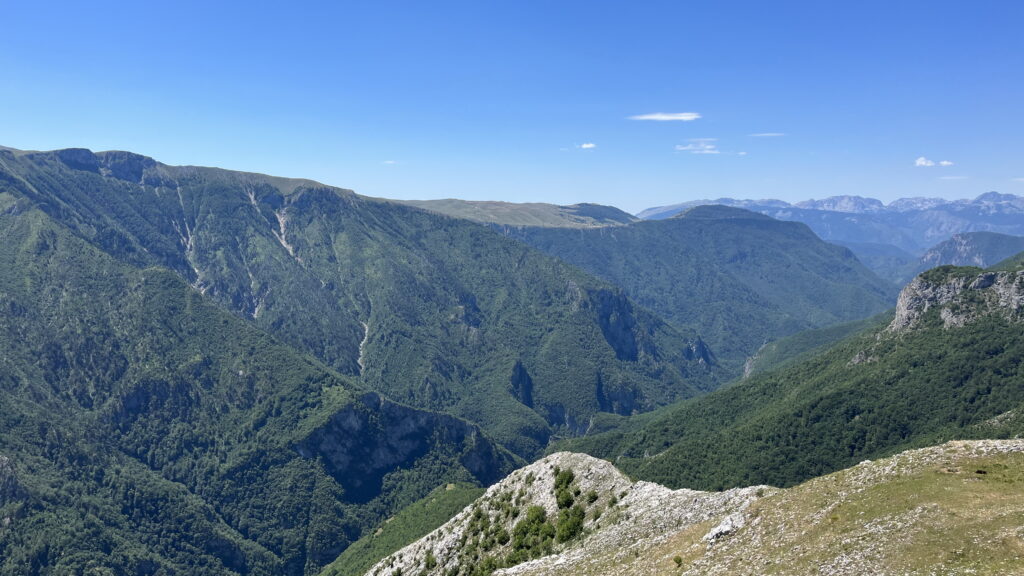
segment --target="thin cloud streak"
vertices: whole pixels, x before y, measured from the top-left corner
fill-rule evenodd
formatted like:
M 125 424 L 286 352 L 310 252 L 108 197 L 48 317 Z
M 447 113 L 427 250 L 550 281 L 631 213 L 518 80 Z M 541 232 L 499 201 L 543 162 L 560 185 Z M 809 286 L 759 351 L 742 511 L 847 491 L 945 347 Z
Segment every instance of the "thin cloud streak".
M 689 152 L 692 154 L 719 154 L 721 150 L 718 150 L 715 138 L 697 138 L 689 140 L 689 144 L 683 145 L 679 144 L 674 147 L 676 151 L 683 152 Z
M 694 112 L 668 113 L 658 112 L 631 116 L 627 118 L 631 120 L 648 121 L 656 121 L 660 122 L 675 121 L 689 122 L 702 118 L 701 114 Z

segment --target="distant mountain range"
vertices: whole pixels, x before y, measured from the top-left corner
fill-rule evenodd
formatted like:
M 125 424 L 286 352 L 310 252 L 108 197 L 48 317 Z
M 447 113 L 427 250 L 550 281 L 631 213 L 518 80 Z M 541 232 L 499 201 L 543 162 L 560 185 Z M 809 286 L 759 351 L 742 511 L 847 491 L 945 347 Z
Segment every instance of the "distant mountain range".
M 804 222 L 823 240 L 851 247 L 865 243 L 890 245 L 916 256 L 922 255 L 926 250 L 958 233 L 982 231 L 1024 236 L 1024 197 L 988 191 L 972 200 L 947 200 L 936 198 L 904 198 L 885 204 L 875 199 L 856 196 L 839 196 L 790 204 L 780 200 L 740 200 L 729 198 L 698 200 L 672 205 L 646 209 L 636 216 L 643 219 L 665 219 L 698 205 L 717 204 L 742 208 L 762 213 L 777 219 Z

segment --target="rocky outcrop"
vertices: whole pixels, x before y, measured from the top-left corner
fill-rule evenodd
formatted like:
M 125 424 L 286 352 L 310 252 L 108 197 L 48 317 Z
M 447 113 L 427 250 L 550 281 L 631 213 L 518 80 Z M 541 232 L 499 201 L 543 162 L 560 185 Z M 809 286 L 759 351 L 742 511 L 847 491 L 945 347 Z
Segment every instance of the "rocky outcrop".
M 1022 528 L 1017 520 L 1024 511 L 1024 491 L 1018 479 L 1024 459 L 1024 440 L 955 441 L 857 465 L 788 489 L 753 487 L 714 493 L 670 489 L 646 482 L 632 483 L 609 464 L 580 454 L 557 453 L 512 474 L 443 527 L 377 564 L 366 576 L 466 574 L 466 558 L 479 573 L 507 576 L 660 576 L 668 574 L 687 576 L 756 574 L 852 576 L 866 574 L 1019 574 Z M 484 522 L 500 522 L 502 503 L 537 505 L 548 517 L 563 510 L 553 493 L 564 470 L 572 470 L 584 496 L 590 488 L 598 494 L 595 506 L 602 514 L 588 512 L 581 536 L 567 543 L 555 545 L 550 554 L 511 566 L 493 567 L 489 557 L 508 557 L 510 544 L 486 546 L 486 540 L 472 535 Z M 516 522 L 505 522 L 499 526 L 515 537 Z
M 678 531 L 727 518 L 735 528 L 744 525 L 743 512 L 766 488 L 746 488 L 717 493 L 670 489 L 648 482 L 633 482 L 608 462 L 582 454 L 558 452 L 515 472 L 491 488 L 481 498 L 433 533 L 382 560 L 366 574 L 370 576 L 395 576 L 399 574 L 468 574 L 481 565 L 497 574 L 544 573 L 548 568 L 586 564 L 589 557 L 610 552 L 620 559 L 632 558 L 634 553 Z
M 478 427 L 455 417 L 416 409 L 389 401 L 374 393 L 368 393 L 355 402 L 332 415 L 327 422 L 315 430 L 295 447 L 300 455 L 307 458 L 320 458 L 331 475 L 344 487 L 347 499 L 357 502 L 369 501 L 380 493 L 384 477 L 392 471 L 411 467 L 415 461 L 433 451 L 455 451 L 461 464 L 480 482 L 486 485 L 497 481 L 512 468 L 512 457 L 484 436 Z
M 980 272 L 976 269 L 943 266 L 929 271 L 918 276 L 902 290 L 898 300 L 895 317 L 889 327 L 889 331 L 898 332 L 917 326 L 930 310 L 937 309 L 944 327 L 962 326 L 983 314 L 996 313 L 1012 319 L 1020 319 L 1024 308 L 1024 271 L 1006 272 Z

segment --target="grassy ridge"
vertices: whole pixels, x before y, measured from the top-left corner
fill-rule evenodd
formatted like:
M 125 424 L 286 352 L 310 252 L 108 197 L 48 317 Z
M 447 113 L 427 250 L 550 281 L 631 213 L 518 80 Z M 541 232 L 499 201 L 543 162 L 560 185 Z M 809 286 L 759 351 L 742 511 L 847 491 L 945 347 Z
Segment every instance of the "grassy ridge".
M 485 489 L 469 484 L 449 484 L 437 488 L 423 499 L 407 507 L 384 523 L 373 533 L 362 537 L 322 571 L 322 576 L 359 576 L 383 558 L 429 533 L 446 522 L 484 493 Z

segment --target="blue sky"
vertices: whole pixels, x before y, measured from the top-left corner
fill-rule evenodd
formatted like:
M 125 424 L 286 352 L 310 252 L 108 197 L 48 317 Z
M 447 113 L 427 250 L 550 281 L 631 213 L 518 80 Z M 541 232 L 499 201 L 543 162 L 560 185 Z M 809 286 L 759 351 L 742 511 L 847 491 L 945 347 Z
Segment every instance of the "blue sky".
M 906 196 L 972 197 L 990 190 L 1024 194 L 1024 1 L 708 2 L 495 1 L 451 2 L 98 2 L 4 3 L 0 58 L 0 144 L 23 149 L 78 147 L 133 150 L 170 164 L 195 164 L 310 178 L 373 196 L 607 203 L 631 211 L 698 198 L 736 197 L 796 200 L 854 193 L 889 200 Z M 632 119 L 658 113 L 680 115 L 678 120 Z

